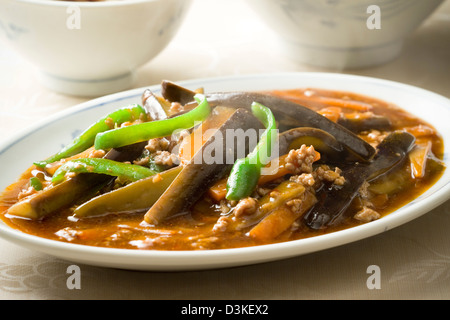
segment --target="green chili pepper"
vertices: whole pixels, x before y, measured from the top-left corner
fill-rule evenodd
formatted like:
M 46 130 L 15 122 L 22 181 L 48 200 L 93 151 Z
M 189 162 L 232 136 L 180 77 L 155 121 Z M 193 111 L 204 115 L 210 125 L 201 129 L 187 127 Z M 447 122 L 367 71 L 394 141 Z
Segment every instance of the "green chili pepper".
M 147 118 L 146 110 L 141 106 L 136 104 L 123 108 L 119 109 L 106 115 L 88 128 L 77 137 L 68 145 L 59 152 L 51 157 L 43 161 L 35 162 L 34 164 L 39 167 L 45 167 L 46 165 L 54 162 L 77 154 L 89 148 L 94 144 L 95 138 L 98 133 L 110 130 L 120 125 L 125 122 L 129 121 L 131 122 L 140 119 L 142 116 L 146 122 Z
M 256 102 L 253 102 L 251 107 L 254 115 L 263 123 L 266 128 L 254 150 L 248 154 L 246 158 L 238 159 L 233 166 L 227 182 L 227 191 L 226 198 L 229 200 L 239 200 L 248 196 L 254 191 L 260 176 L 262 167 L 269 161 L 272 148 L 272 142 L 277 134 L 275 118 L 270 109 Z
M 34 188 L 37 191 L 39 191 L 43 189 L 43 187 L 42 183 L 40 179 L 36 177 L 31 177 L 30 180 L 30 186 Z
M 198 93 L 194 98 L 198 101 L 198 106 L 186 113 L 176 117 L 167 119 L 148 122 L 125 127 L 119 128 L 98 134 L 95 140 L 95 149 L 105 149 L 121 147 L 127 145 L 147 140 L 154 138 L 158 138 L 172 135 L 175 130 L 182 129 L 189 129 L 195 126 L 196 123 L 205 120 L 209 115 L 211 110 L 209 104 L 204 96 Z
M 119 162 L 102 158 L 82 158 L 71 160 L 63 164 L 54 174 L 52 178 L 52 183 L 55 185 L 64 181 L 65 177 L 68 172 L 81 173 L 93 173 L 102 174 L 119 177 L 132 182 L 154 175 L 156 172 L 143 166 Z

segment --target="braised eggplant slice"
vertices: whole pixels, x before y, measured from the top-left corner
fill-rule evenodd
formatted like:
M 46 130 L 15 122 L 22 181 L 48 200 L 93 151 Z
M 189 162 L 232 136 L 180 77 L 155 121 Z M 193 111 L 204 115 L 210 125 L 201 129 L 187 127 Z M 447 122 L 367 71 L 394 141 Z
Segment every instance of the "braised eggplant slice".
M 246 154 L 250 146 L 241 139 L 237 139 L 237 143 L 230 149 L 230 143 L 223 143 L 228 131 L 253 129 L 257 132 L 264 128 L 257 118 L 252 115 L 248 110 L 238 108 L 233 113 L 201 147 L 184 167 L 172 183 L 153 206 L 148 210 L 144 217 L 145 222 L 156 225 L 165 219 L 175 214 L 184 212 L 204 194 L 209 187 L 228 173 L 237 158 L 238 153 L 244 149 Z M 207 165 L 208 152 L 214 150 L 215 153 L 214 162 Z
M 298 127 L 312 127 L 324 130 L 333 136 L 350 152 L 359 159 L 359 161 L 367 162 L 374 156 L 375 150 L 372 146 L 349 130 L 312 110 L 293 102 L 272 95 L 254 92 L 226 92 L 222 93 L 215 93 L 207 94 L 206 96 L 211 106 L 220 105 L 237 108 L 247 108 L 255 101 L 264 105 L 270 108 L 278 121 L 280 131 L 287 130 Z
M 54 186 L 53 185 L 36 193 L 36 194 L 15 204 L 8 209 L 8 213 L 14 216 L 18 216 L 33 219 L 40 219 L 48 215 L 82 202 L 91 197 L 103 187 L 112 182 L 114 178 L 107 175 L 90 173 L 88 174 L 79 174 L 74 177 Z M 110 150 L 104 158 L 117 161 L 130 161 L 136 158 L 142 153 L 145 143 L 139 143 Z
M 332 135 L 323 130 L 310 127 L 301 127 L 288 130 L 281 133 L 280 132 L 278 141 L 279 145 L 279 154 L 282 155 L 287 153 L 292 149 L 296 149 L 300 148 L 302 144 L 314 146 L 315 150 L 321 154 L 321 159 L 325 161 L 329 160 L 331 161 L 335 161 L 339 159 L 342 161 L 347 155 L 346 150 L 341 143 L 336 140 Z
M 336 224 L 343 218 L 347 209 L 365 181 L 369 181 L 389 173 L 403 163 L 414 144 L 415 138 L 411 134 L 404 132 L 393 132 L 384 139 L 377 147 L 377 153 L 373 160 L 368 164 L 364 163 L 358 163 L 348 168 L 343 170 L 342 174 L 346 180 L 344 186 L 337 186 L 329 187 L 324 185 L 317 193 L 318 203 L 305 215 L 303 219 L 306 225 L 313 229 L 322 229 Z
M 88 199 L 110 181 L 108 177 L 103 175 L 89 174 L 80 174 L 66 181 L 55 186 L 52 186 L 40 192 L 35 195 L 16 203 L 8 209 L 8 214 L 14 216 L 18 216 L 31 219 L 39 219 L 58 211 L 69 207 L 77 203 Z
M 161 95 L 167 100 L 171 102 L 177 102 L 184 105 L 190 102 L 194 101 L 195 92 L 171 82 L 172 81 L 163 80 L 161 84 Z
M 143 141 L 145 142 L 140 142 L 126 146 L 125 146 L 118 148 L 114 148 L 108 151 L 104 158 L 107 159 L 116 161 L 120 162 L 131 161 L 135 159 L 141 155 L 147 143 L 147 142 Z
M 280 129 L 291 128 L 303 126 L 314 127 L 327 131 L 332 134 L 339 130 L 333 127 L 327 130 L 329 123 L 319 118 L 323 115 L 315 115 L 316 112 L 293 102 L 287 102 L 283 99 L 258 93 L 213 93 L 206 96 L 211 105 L 216 104 L 244 108 L 254 101 L 259 102 L 271 108 L 280 124 Z M 337 123 L 350 131 L 357 133 L 369 129 L 386 130 L 392 127 L 389 120 L 385 117 L 374 115 L 370 117 L 354 118 L 340 117 Z M 184 105 L 188 104 L 194 100 L 195 92 L 169 81 L 162 81 L 162 94 L 165 99 L 174 102 L 178 102 Z M 374 150 L 361 139 L 355 136 L 345 137 L 349 133 L 342 133 L 338 135 L 339 139 L 346 138 L 343 142 L 359 139 L 357 143 L 353 142 L 355 151 L 359 150 L 360 155 L 369 158 L 374 154 Z M 321 123 L 323 127 L 315 126 L 314 123 Z M 294 109 L 289 105 L 295 105 Z M 311 125 L 306 125 L 307 121 Z M 269 101 L 274 103 L 267 104 Z M 298 119 L 301 123 L 295 120 Z
M 142 101 L 143 105 L 147 112 L 149 116 L 152 120 L 162 120 L 168 118 L 168 111 L 170 107 L 170 103 L 166 101 L 160 97 L 156 96 L 151 90 L 148 89 L 144 91 L 142 97 Z
M 181 171 L 182 167 L 178 166 L 160 173 L 156 176 L 152 176 L 129 184 L 123 187 L 95 197 L 76 208 L 73 213 L 75 217 L 89 217 L 101 215 L 108 213 L 133 212 L 145 211 L 152 206 L 163 193 Z
M 362 117 L 340 117 L 337 122 L 339 124 L 351 131 L 357 133 L 364 131 L 373 130 L 378 130 L 383 131 L 392 129 L 392 124 L 390 120 L 386 117 L 377 115 L 372 115 L 368 117 L 360 116 Z

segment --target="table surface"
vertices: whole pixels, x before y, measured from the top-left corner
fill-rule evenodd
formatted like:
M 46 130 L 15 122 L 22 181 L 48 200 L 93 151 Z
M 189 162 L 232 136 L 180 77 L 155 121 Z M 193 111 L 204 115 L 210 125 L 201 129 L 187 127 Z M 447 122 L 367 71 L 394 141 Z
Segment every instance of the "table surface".
M 0 240 L 0 299 L 318 299 L 450 299 L 450 200 L 425 215 L 409 223 L 373 237 L 339 247 L 285 260 L 255 265 L 216 270 L 185 272 L 140 272 L 79 265 L 81 273 L 81 289 L 68 289 L 66 281 L 68 277 L 67 268 L 71 263 Z M 171 44 L 153 60 L 140 69 L 137 75 L 136 88 L 160 83 L 163 78 L 176 81 L 194 78 L 287 71 L 315 71 L 338 72 L 299 64 L 287 59 L 275 49 L 276 37 L 242 0 L 195 0 L 181 30 Z M 450 97 L 450 3 L 448 0 L 406 40 L 401 56 L 382 66 L 364 69 L 339 71 L 346 73 L 387 79 L 414 85 Z M 36 80 L 32 68 L 9 48 L 0 44 L 0 139 L 9 137 L 33 122 L 87 100 L 83 98 L 61 95 L 42 87 Z M 380 289 L 370 289 L 366 283 L 370 275 L 366 269 L 372 265 L 380 266 Z M 229 24 L 231 15 L 235 21 Z M 265 51 L 258 49 L 264 44 Z

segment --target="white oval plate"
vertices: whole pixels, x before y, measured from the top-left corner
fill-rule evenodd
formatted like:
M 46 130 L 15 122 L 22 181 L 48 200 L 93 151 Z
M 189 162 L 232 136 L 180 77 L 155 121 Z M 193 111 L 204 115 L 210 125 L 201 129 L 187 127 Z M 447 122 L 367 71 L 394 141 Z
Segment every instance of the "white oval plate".
M 5 239 L 21 246 L 71 261 L 90 265 L 139 270 L 174 271 L 209 269 L 261 263 L 305 254 L 342 245 L 375 235 L 401 225 L 422 215 L 450 198 L 450 171 L 446 170 L 437 183 L 415 200 L 385 217 L 373 222 L 349 229 L 311 238 L 275 244 L 244 248 L 197 251 L 165 251 L 117 249 L 86 246 L 45 239 L 29 235 L 0 224 L 0 236 Z M 279 73 L 271 74 L 240 76 L 184 81 L 179 84 L 193 89 L 204 86 L 206 92 L 218 91 L 283 89 L 309 87 L 348 91 L 378 98 L 393 103 L 432 124 L 443 135 L 445 152 L 444 161 L 449 168 L 450 128 L 447 123 L 450 118 L 450 100 L 444 97 L 422 89 L 394 82 L 365 77 L 339 74 L 315 73 Z M 16 180 L 19 175 L 35 160 L 44 158 L 57 151 L 83 129 L 108 112 L 131 103 L 139 103 L 145 87 L 102 97 L 73 107 L 37 125 L 0 146 L 0 164 L 12 164 L 0 177 L 0 188 L 3 189 Z M 154 86 L 149 88 L 158 93 L 160 86 Z

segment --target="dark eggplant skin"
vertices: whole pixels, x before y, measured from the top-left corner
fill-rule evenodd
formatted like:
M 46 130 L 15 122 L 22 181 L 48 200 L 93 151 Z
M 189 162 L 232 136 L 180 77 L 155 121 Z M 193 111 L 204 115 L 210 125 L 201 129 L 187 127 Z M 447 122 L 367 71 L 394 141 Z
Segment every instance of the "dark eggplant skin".
M 319 230 L 335 225 L 345 217 L 345 213 L 352 201 L 357 195 L 359 190 L 365 181 L 370 181 L 374 179 L 387 174 L 399 168 L 407 158 L 407 154 L 413 147 L 415 140 L 414 136 L 406 132 L 396 131 L 387 136 L 377 147 L 377 153 L 373 160 L 369 163 L 356 163 L 348 168 L 344 168 L 342 174 L 346 180 L 343 186 L 330 186 L 324 185 L 317 193 L 318 202 L 309 212 L 304 215 L 303 220 L 306 225 L 312 229 Z
M 112 160 L 120 162 L 130 161 L 134 160 L 139 157 L 142 153 L 144 149 L 147 144 L 147 140 L 143 142 L 139 142 L 131 145 L 125 146 L 118 148 L 114 148 L 108 151 L 106 155 L 103 157 L 106 159 Z
M 152 120 L 162 120 L 167 118 L 168 116 L 166 110 L 156 96 L 151 90 L 147 89 L 143 92 L 142 99 L 142 103 L 147 112 L 149 116 Z
M 333 136 L 360 161 L 367 162 L 374 156 L 375 150 L 372 146 L 359 137 L 353 132 L 340 124 L 332 121 L 310 109 L 285 99 L 268 94 L 255 92 L 218 92 L 214 93 L 207 93 L 206 97 L 211 106 L 215 106 L 219 105 L 229 107 L 250 109 L 252 102 L 258 102 L 270 108 L 277 119 L 280 132 L 299 127 L 311 127 L 324 130 Z M 190 109 L 190 104 L 195 103 L 194 98 L 195 92 L 169 81 L 166 80 L 161 83 L 161 92 L 164 98 L 172 102 L 178 102 Z M 355 133 L 359 131 L 358 125 L 362 125 L 361 123 L 345 122 L 351 129 L 355 129 Z M 383 119 L 379 124 L 383 126 L 387 125 Z
M 39 192 L 34 196 L 27 200 L 21 201 L 10 207 L 8 212 L 13 215 L 27 217 L 33 219 L 41 219 L 47 216 L 82 202 L 91 197 L 102 188 L 112 182 L 114 178 L 110 176 L 92 173 L 79 174 L 72 178 L 68 179 L 61 183 Z M 133 160 L 139 156 L 146 144 L 145 142 L 110 150 L 103 158 L 118 161 L 129 161 Z
M 216 93 L 204 94 L 212 107 L 218 105 L 235 108 L 243 108 L 250 109 L 252 102 L 257 102 L 271 109 L 278 122 L 279 131 L 283 131 L 299 127 L 314 127 L 325 131 L 332 135 L 338 141 L 361 162 L 367 162 L 371 160 L 375 154 L 375 149 L 365 141 L 349 130 L 314 111 L 308 108 L 293 102 L 268 94 L 253 92 L 220 92 Z
M 167 100 L 171 102 L 177 102 L 181 104 L 181 105 L 185 105 L 189 103 L 194 101 L 195 92 L 181 86 L 180 86 L 173 82 L 167 80 L 163 80 L 161 84 L 161 95 Z
M 383 131 L 388 130 L 392 130 L 392 124 L 390 120 L 383 116 L 375 115 L 371 117 L 366 119 L 349 119 L 341 116 L 338 120 L 338 124 L 339 124 L 351 131 L 355 133 L 359 133 L 363 131 L 367 131 L 373 129 Z
M 185 212 L 205 193 L 208 188 L 227 174 L 237 159 L 239 152 L 245 148 L 245 155 L 253 147 L 242 141 L 238 141 L 231 150 L 228 144 L 224 142 L 227 130 L 247 129 L 264 130 L 262 123 L 249 111 L 245 109 L 236 109 L 233 113 L 219 128 L 202 146 L 185 166 L 171 184 L 152 207 L 148 210 L 144 217 L 144 221 L 155 226 L 171 216 Z M 205 165 L 205 152 L 213 146 L 215 142 L 220 150 L 221 148 L 221 161 Z

